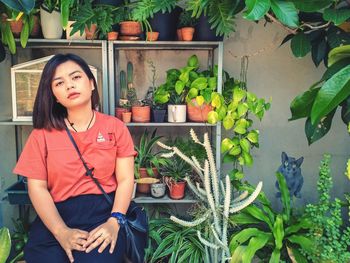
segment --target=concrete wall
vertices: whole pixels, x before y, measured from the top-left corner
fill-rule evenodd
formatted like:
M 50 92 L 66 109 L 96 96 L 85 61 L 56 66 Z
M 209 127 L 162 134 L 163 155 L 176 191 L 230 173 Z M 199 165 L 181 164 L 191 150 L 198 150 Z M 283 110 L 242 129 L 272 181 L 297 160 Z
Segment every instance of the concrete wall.
M 249 58 L 248 79 L 248 89 L 259 96 L 267 99 L 272 98 L 272 106 L 261 123 L 257 120 L 254 125 L 260 130 L 260 148 L 253 151 L 254 163 L 253 168 L 246 168 L 246 179 L 255 184 L 262 179 L 264 183 L 264 190 L 272 200 L 275 192 L 275 178 L 274 174 L 280 164 L 280 156 L 282 151 L 286 151 L 290 155 L 294 157 L 304 156 L 305 158 L 302 168 L 305 182 L 302 192 L 302 199 L 298 201 L 299 206 L 317 199 L 316 191 L 316 183 L 318 176 L 318 167 L 323 154 L 327 152 L 333 155 L 332 168 L 335 183 L 334 194 L 339 197 L 350 189 L 350 183 L 344 175 L 345 166 L 347 158 L 350 154 L 349 143 L 349 137 L 338 113 L 334 119 L 330 134 L 318 142 L 309 147 L 304 132 L 304 120 L 288 122 L 290 115 L 289 105 L 293 98 L 298 94 L 306 90 L 311 84 L 320 79 L 324 71 L 323 65 L 317 68 L 313 64 L 310 56 L 300 59 L 294 58 L 288 44 L 279 48 L 279 44 L 287 33 L 277 25 L 268 25 L 264 27 L 262 23 L 258 24 L 240 20 L 237 23 L 236 32 L 224 42 L 224 69 L 238 79 L 240 71 L 241 55 L 253 55 Z M 0 193 L 16 179 L 11 173 L 16 159 L 14 131 L 14 127 L 0 126 Z M 11 94 L 9 74 L 10 59 L 0 64 L 0 119 L 11 118 Z M 0 202 L 0 225 L 10 225 L 11 217 L 16 217 L 18 209 L 16 206 L 11 206 L 4 202 Z M 173 59 L 167 52 L 166 56 L 156 56 L 155 63 L 160 70 L 157 85 L 165 78 L 161 77 L 165 70 L 169 68 L 169 60 L 179 63 L 178 52 L 174 52 Z M 147 84 L 139 80 L 140 85 L 144 91 L 150 84 L 149 73 L 144 66 L 142 75 L 147 77 Z M 224 171 L 228 171 L 231 167 L 225 166 Z

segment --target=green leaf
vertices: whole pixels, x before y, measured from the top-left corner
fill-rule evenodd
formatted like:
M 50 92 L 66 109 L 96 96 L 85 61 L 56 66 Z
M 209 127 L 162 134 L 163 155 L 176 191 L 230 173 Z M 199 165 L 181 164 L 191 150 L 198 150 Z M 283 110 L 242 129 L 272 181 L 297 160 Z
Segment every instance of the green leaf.
M 27 14 L 29 14 L 34 7 L 35 5 L 35 0 L 24 0 L 26 1 L 20 0 L 1 0 L 1 2 L 2 2 L 6 5 L 12 9 L 17 10 L 23 12 Z
M 243 151 L 242 154 L 242 156 L 246 165 L 250 167 L 251 166 L 253 165 L 253 159 L 250 153 L 248 152 Z
M 203 104 L 205 101 L 204 97 L 202 96 L 197 96 L 196 98 L 196 102 L 199 106 L 203 105 Z
M 247 152 L 248 154 L 250 150 L 250 144 L 248 140 L 244 138 L 243 137 L 240 141 L 240 145 L 243 151 Z
M 311 253 L 313 252 L 314 242 L 313 240 L 303 235 L 293 235 L 287 238 L 290 242 L 296 244 L 300 245 L 302 249 L 303 249 L 309 253 Z
M 211 103 L 213 107 L 220 107 L 221 105 L 221 99 L 219 94 L 215 93 L 212 95 L 212 103 Z
M 305 256 L 302 255 L 297 248 L 291 247 L 287 247 L 289 256 L 294 258 L 294 261 L 292 262 L 301 263 L 308 263 L 308 261 Z
M 228 138 L 226 138 L 222 140 L 221 145 L 221 153 L 223 153 L 231 149 L 234 145 L 232 141 Z
M 339 25 L 346 21 L 349 17 L 350 19 L 350 10 L 348 9 L 338 9 L 328 8 L 323 11 L 323 16 L 324 20 L 333 22 L 335 25 Z
M 258 219 L 269 226 L 272 231 L 273 227 L 272 223 L 269 218 L 269 217 L 266 216 L 264 212 L 254 205 L 250 205 L 244 209 L 245 212 Z
M 284 231 L 282 215 L 277 215 L 272 231 L 275 239 L 275 242 L 276 248 L 280 250 L 282 248 L 284 236 Z
M 197 68 L 199 67 L 199 63 L 198 58 L 196 55 L 193 55 L 188 59 L 187 64 L 189 67 Z
M 294 2 L 295 7 L 301 11 L 308 12 L 315 12 L 320 10 L 331 5 L 333 1 L 331 0 L 292 0 L 293 4 Z
M 232 254 L 230 263 L 240 263 L 241 261 L 242 256 L 245 251 L 247 247 L 245 246 L 238 246 L 233 252 L 233 254 Z
M 326 32 L 328 43 L 331 49 L 332 48 L 336 48 L 340 46 L 349 45 L 350 43 L 350 38 L 349 34 L 338 27 L 333 25 L 331 25 Z
M 227 130 L 231 129 L 234 125 L 234 119 L 229 115 L 227 115 L 223 120 L 223 125 L 226 130 Z
M 180 95 L 184 89 L 185 85 L 185 83 L 183 81 L 179 80 L 178 80 L 175 85 L 175 90 L 178 95 Z
M 208 84 L 207 82 L 207 78 L 203 77 L 200 77 L 198 78 L 192 82 L 190 88 L 195 88 L 199 90 L 202 90 L 206 88 Z
M 255 218 L 249 214 L 248 214 L 243 211 L 242 211 L 237 214 L 230 216 L 230 221 L 234 224 L 242 225 L 253 224 L 259 224 L 260 222 L 261 221 Z
M 236 156 L 240 154 L 241 152 L 241 147 L 237 145 L 237 146 L 232 147 L 232 148 L 229 152 L 230 155 Z
M 335 74 L 342 69 L 350 64 L 350 56 L 349 58 L 345 58 L 338 61 L 331 65 L 326 71 L 323 75 L 321 81 L 325 81 L 331 78 Z
M 251 263 L 254 256 L 256 252 L 257 251 L 265 246 L 269 240 L 270 236 L 271 235 L 265 234 L 261 234 L 257 236 L 251 238 L 247 246 L 247 247 L 242 256 L 242 263 Z
M 187 96 L 188 96 L 189 99 L 196 98 L 198 94 L 198 90 L 195 88 L 191 88 L 188 92 Z M 177 83 L 180 82 L 179 80 Z M 176 85 L 175 88 L 176 90 Z
M 241 117 L 246 114 L 248 110 L 248 106 L 247 103 L 240 103 L 237 108 L 238 116 L 239 117 Z
M 324 118 L 322 118 L 321 122 L 314 125 L 311 124 L 311 122 L 310 118 L 307 118 L 305 125 L 305 133 L 307 137 L 309 146 L 310 145 L 320 139 L 325 135 L 327 134 L 330 129 L 333 117 L 335 113 L 336 109 L 335 109 Z
M 247 9 L 244 13 L 244 18 L 248 20 L 259 20 L 269 11 L 271 3 L 270 4 L 270 0 L 246 0 L 245 3 L 247 7 Z
M 232 235 L 231 238 L 229 246 L 231 253 L 239 246 L 248 240 L 252 237 L 258 236 L 261 235 L 268 234 L 256 228 L 247 228 L 242 230 L 237 233 Z
M 233 101 L 237 103 L 238 102 L 239 102 L 245 97 L 246 93 L 246 91 L 240 88 L 235 88 L 233 92 Z
M 218 113 L 214 111 L 212 111 L 208 113 L 208 123 L 212 124 L 216 124 L 218 122 L 219 118 Z
M 283 213 L 287 220 L 288 222 L 290 218 L 291 209 L 290 204 L 290 194 L 286 181 L 285 177 L 279 171 L 278 173 L 277 171 L 276 176 L 279 186 L 281 194 L 281 199 L 283 206 Z
M 247 139 L 252 143 L 258 143 L 259 139 L 259 134 L 257 130 L 253 130 L 249 132 L 247 136 Z
M 226 115 L 227 112 L 226 107 L 225 105 L 220 106 L 222 107 L 217 108 L 216 112 L 218 113 L 219 120 L 223 120 Z
M 301 229 L 308 229 L 312 227 L 312 223 L 310 219 L 308 218 L 301 218 L 301 220 L 297 223 L 294 224 L 290 226 L 285 229 L 285 235 L 287 236 L 294 233 L 298 232 Z
M 350 58 L 350 45 L 345 45 L 343 46 L 342 46 L 334 48 L 329 52 L 328 57 L 328 67 L 332 66 L 335 63 L 341 60 Z
M 25 21 L 27 22 L 23 24 L 23 26 L 20 36 L 20 38 L 21 45 L 24 49 L 26 46 L 28 41 L 29 35 L 30 34 L 29 30 L 30 24 L 29 26 L 29 21 Z
M 322 40 L 318 41 L 312 45 L 312 49 L 311 51 L 312 55 L 312 59 L 315 65 L 318 67 L 322 60 L 324 60 L 327 56 L 327 43 L 326 39 L 323 38 Z
M 291 43 L 291 48 L 294 56 L 299 58 L 302 57 L 303 57 L 308 54 L 311 50 L 311 43 L 309 39 L 308 35 L 304 34 L 303 32 L 299 32 L 296 36 L 292 38 Z
M 281 253 L 280 249 L 277 248 L 276 247 L 271 255 L 269 262 L 270 263 L 279 263 L 280 261 L 280 253 Z
M 208 12 L 209 22 L 211 26 L 211 29 L 216 28 L 216 35 L 219 36 L 223 36 L 221 35 L 227 36 L 232 32 L 234 31 L 234 24 L 235 26 L 234 19 L 235 18 L 233 12 L 234 10 L 232 1 L 228 0 L 220 1 L 211 0 L 208 7 Z
M 283 1 L 275 0 L 271 0 L 271 7 L 274 13 L 280 22 L 290 27 L 294 28 L 298 27 L 299 22 L 298 15 L 298 10 L 297 10 L 292 2 Z
M 311 111 L 311 120 L 313 125 L 318 122 L 321 118 L 329 113 L 334 109 L 343 101 L 350 95 L 350 64 L 348 66 L 342 69 L 338 72 L 322 86 L 317 95 Z
M 71 0 L 61 0 L 60 3 L 61 21 L 62 26 L 65 31 L 68 23 L 70 11 L 70 4 Z
M 242 124 L 238 124 L 234 129 L 234 133 L 235 132 L 239 134 L 245 134 L 246 132 L 246 128 L 245 128 L 246 126 Z
M 217 85 L 217 77 L 211 77 L 207 79 L 208 85 L 208 86 L 211 90 L 215 90 Z
M 3 227 L 1 228 L 0 229 L 0 262 L 6 262 L 11 250 L 11 239 L 9 229 L 5 228 L 7 227 Z
M 312 88 L 301 94 L 296 97 L 292 102 L 290 106 L 290 111 L 291 109 L 292 117 L 288 120 L 290 121 L 310 116 L 311 110 L 315 99 L 320 88 L 319 87 L 317 88 Z

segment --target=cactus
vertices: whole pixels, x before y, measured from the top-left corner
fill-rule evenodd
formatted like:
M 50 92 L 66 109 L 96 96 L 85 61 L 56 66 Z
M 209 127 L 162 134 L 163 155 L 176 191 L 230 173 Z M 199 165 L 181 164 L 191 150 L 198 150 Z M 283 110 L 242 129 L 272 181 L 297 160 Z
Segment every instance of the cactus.
M 188 157 L 184 154 L 175 146 L 171 147 L 157 141 L 158 145 L 168 151 L 162 155 L 162 157 L 169 158 L 176 154 L 182 159 L 188 163 L 199 176 L 201 183 L 194 184 L 188 176 L 185 179 L 189 187 L 198 198 L 206 212 L 202 213 L 202 216 L 191 222 L 185 221 L 171 215 L 170 219 L 183 226 L 192 227 L 202 224 L 209 226 L 211 235 L 209 235 L 210 240 L 206 240 L 198 230 L 197 234 L 198 240 L 205 246 L 207 255 L 209 262 L 225 262 L 230 258 L 230 254 L 227 236 L 228 234 L 229 214 L 238 212 L 252 203 L 259 194 L 262 188 L 262 182 L 259 182 L 255 190 L 249 197 L 247 191 L 235 199 L 232 193 L 230 177 L 226 174 L 224 183 L 221 181 L 217 173 L 216 165 L 210 143 L 208 133 L 204 133 L 204 142 L 200 141 L 192 128 L 190 132 L 193 141 L 201 145 L 205 148 L 207 155 L 203 168 L 195 156 Z M 219 255 L 221 259 L 219 261 Z
M 128 88 L 131 88 L 133 85 L 133 64 L 129 61 L 127 64 L 127 74 L 128 84 Z
M 137 95 L 136 90 L 133 86 L 133 64 L 129 61 L 127 64 L 127 98 L 132 106 L 139 106 L 140 104 L 140 103 L 137 98 Z
M 124 70 L 123 69 L 120 73 L 120 82 L 121 92 L 121 96 L 120 94 L 121 99 L 127 99 L 127 94 L 128 92 L 126 78 L 126 74 Z

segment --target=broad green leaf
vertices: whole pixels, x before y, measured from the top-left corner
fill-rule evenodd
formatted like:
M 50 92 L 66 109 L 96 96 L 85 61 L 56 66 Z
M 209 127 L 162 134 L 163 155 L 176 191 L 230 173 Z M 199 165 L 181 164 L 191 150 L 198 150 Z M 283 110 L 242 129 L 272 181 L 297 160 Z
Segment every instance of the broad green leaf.
M 238 107 L 239 103 L 237 102 L 232 101 L 228 106 L 228 110 L 231 111 L 235 111 Z
M 325 38 L 321 39 L 323 40 L 318 41 L 312 45 L 311 54 L 312 52 L 312 59 L 315 65 L 318 67 L 322 60 L 324 60 L 327 56 L 328 49 L 327 42 Z
M 282 248 L 284 236 L 284 229 L 282 215 L 277 215 L 277 217 L 276 217 L 272 232 L 273 232 L 273 236 L 274 234 L 276 248 L 280 250 Z
M 242 244 L 243 244 L 252 237 L 261 235 L 266 233 L 256 228 L 247 228 L 242 230 L 237 233 L 232 235 L 231 238 L 229 246 L 231 253 L 239 246 Z
M 211 98 L 212 90 L 209 89 L 211 88 L 207 88 L 203 90 L 202 89 L 200 93 L 203 97 L 206 103 L 210 104 L 211 102 Z
M 26 1 L 20 0 L 1 0 L 1 2 L 2 2 L 6 5 L 12 9 L 17 10 L 23 12 L 27 14 L 29 14 L 32 9 L 34 8 L 35 4 L 35 0 L 24 0 Z
M 298 10 L 297 10 L 292 2 L 283 1 L 275 0 L 271 0 L 271 7 L 274 13 L 280 22 L 290 27 L 295 28 L 299 26 Z
M 226 130 L 230 130 L 234 125 L 234 119 L 229 115 L 227 115 L 223 120 L 223 125 Z
M 249 92 L 247 92 L 247 100 L 251 102 L 255 102 L 257 100 L 257 96 L 253 93 Z
M 291 209 L 290 204 L 290 194 L 286 181 L 285 177 L 279 172 L 278 173 L 277 171 L 276 176 L 279 186 L 281 194 L 281 199 L 283 206 L 283 213 L 287 219 L 288 222 L 290 218 Z
M 257 236 L 251 238 L 247 246 L 247 247 L 242 256 L 242 263 L 251 263 L 254 256 L 256 252 L 257 251 L 265 246 L 266 244 L 269 240 L 270 236 L 267 234 L 261 234 Z
M 229 152 L 230 155 L 235 156 L 239 155 L 241 152 L 241 147 L 237 145 L 237 146 L 232 147 L 232 148 Z
M 254 205 L 249 205 L 251 206 L 246 207 L 244 211 L 254 217 L 260 220 L 264 223 L 268 225 L 272 231 L 273 227 L 272 222 L 270 220 L 263 211 Z
M 335 113 L 336 109 L 335 109 L 331 112 L 318 123 L 314 125 L 311 124 L 311 120 L 308 117 L 305 123 L 305 132 L 308 142 L 309 146 L 310 145 L 321 138 L 325 135 L 327 134 L 330 129 L 333 117 Z
M 188 92 L 187 97 L 188 95 L 189 100 L 190 99 L 197 97 L 198 93 L 198 90 L 195 88 L 191 88 Z M 177 92 L 181 90 L 181 92 L 177 94 L 180 94 L 182 92 L 181 88 L 183 87 L 182 84 L 182 82 L 181 81 L 177 81 L 175 88 Z M 177 88 L 178 83 L 180 83 L 178 87 Z
M 242 255 L 246 249 L 246 246 L 239 246 L 234 250 L 233 254 L 231 253 L 232 254 L 230 263 L 241 263 Z
M 237 108 L 238 116 L 239 117 L 241 117 L 246 114 L 248 110 L 248 106 L 247 103 L 240 103 Z
M 187 64 L 190 68 L 191 67 L 198 68 L 199 64 L 198 57 L 195 55 L 193 55 L 188 59 Z
M 178 80 L 175 85 L 175 90 L 178 95 L 181 94 L 185 86 L 185 83 L 183 81 L 179 80 Z
M 208 77 L 207 83 L 208 81 L 208 86 L 211 90 L 215 90 L 217 85 L 217 77 L 210 77 L 209 79 Z
M 1 228 L 0 229 L 0 261 L 1 263 L 5 263 L 10 253 L 11 249 L 11 239 L 9 229 L 5 228 L 7 227 L 3 227 Z
M 253 224 L 259 224 L 260 222 L 260 221 L 249 214 L 248 214 L 243 211 L 242 211 L 238 213 L 230 216 L 230 221 L 234 224 L 242 225 Z
M 180 79 L 184 84 L 188 82 L 189 78 L 189 72 L 187 71 L 183 72 L 182 72 L 179 77 L 179 81 Z
M 240 141 L 240 145 L 243 151 L 247 152 L 248 154 L 250 150 L 250 144 L 248 140 L 244 138 L 243 137 Z
M 270 4 L 270 0 L 246 0 L 245 2 L 247 9 L 244 13 L 244 18 L 248 20 L 259 20 L 269 11 L 271 3 Z
M 350 58 L 350 45 L 345 45 L 343 46 L 342 46 L 334 48 L 329 52 L 328 57 L 328 67 L 341 60 Z
M 205 89 L 206 88 L 208 84 L 207 82 L 207 78 L 203 77 L 200 77 L 198 78 L 192 82 L 190 88 L 195 88 L 199 90 Z
M 342 69 L 338 72 L 322 86 L 317 95 L 311 111 L 311 120 L 313 125 L 318 122 L 321 118 L 325 116 L 338 106 L 338 105 L 350 95 L 350 64 L 348 66 Z
M 29 30 L 30 24 L 29 26 L 29 21 L 27 21 L 27 22 L 23 24 L 23 26 L 20 36 L 20 38 L 21 45 L 24 49 L 26 46 L 28 41 L 29 35 L 30 34 Z
M 327 80 L 331 78 L 335 74 L 342 69 L 347 66 L 350 65 L 350 57 L 348 58 L 344 58 L 340 60 L 339 60 L 331 65 L 326 71 L 323 75 L 320 82 L 326 81 Z
M 221 107 L 217 108 L 216 113 L 217 111 L 219 120 L 223 120 L 225 117 L 227 113 L 227 110 L 225 105 L 221 105 Z
M 239 102 L 245 97 L 246 93 L 246 91 L 240 88 L 235 88 L 233 92 L 233 101 L 235 102 Z
M 212 96 L 212 103 L 211 103 L 213 107 L 219 107 L 221 106 L 221 102 L 220 95 L 216 93 Z
M 247 139 L 252 143 L 258 143 L 259 139 L 259 134 L 257 130 L 253 130 L 249 132 L 247 136 Z
M 312 88 L 301 94 L 296 97 L 292 102 L 290 106 L 290 111 L 291 109 L 292 117 L 288 120 L 290 121 L 310 116 L 311 110 L 315 99 L 320 88 L 319 87 L 317 88 Z
M 286 236 L 297 232 L 301 229 L 308 229 L 312 227 L 312 223 L 309 218 L 303 218 L 297 223 L 293 224 L 285 229 L 285 234 Z
M 68 23 L 70 11 L 70 4 L 71 0 L 60 0 L 60 5 L 61 19 L 61 23 L 64 30 L 66 30 Z
M 308 54 L 311 50 L 311 43 L 309 39 L 308 35 L 304 34 L 303 32 L 299 32 L 297 35 L 292 38 L 291 43 L 291 48 L 293 53 L 295 57 L 299 57 L 297 58 L 303 57 Z
M 233 140 L 228 139 L 230 138 L 226 138 L 222 140 L 221 145 L 221 153 L 223 153 L 231 149 L 234 145 L 232 141 Z
M 196 101 L 199 106 L 203 105 L 203 104 L 205 100 L 203 96 L 197 96 L 196 99 Z
M 214 111 L 212 111 L 208 113 L 208 123 L 212 124 L 216 124 L 218 122 L 219 118 L 218 113 Z
M 246 128 L 245 128 L 246 126 L 242 124 L 239 125 L 238 125 L 234 128 L 234 132 L 235 132 L 239 134 L 245 134 L 246 132 Z
M 314 247 L 314 243 L 312 239 L 303 235 L 292 235 L 287 238 L 289 241 L 295 244 L 297 244 L 301 246 L 301 248 L 310 253 L 312 252 Z
M 250 153 L 248 152 L 243 151 L 242 154 L 242 156 L 246 165 L 250 167 L 251 166 L 253 165 L 253 159 Z
M 293 4 L 294 2 L 295 7 L 301 11 L 308 12 L 315 12 L 320 10 L 332 4 L 334 2 L 331 0 L 292 0 Z
M 302 255 L 297 248 L 292 247 L 288 247 L 287 245 L 287 250 L 290 258 L 293 258 L 292 262 L 301 263 L 308 263 L 308 261 L 305 256 Z
M 348 9 L 340 9 L 328 8 L 323 11 L 323 16 L 324 20 L 333 22 L 335 25 L 339 25 L 346 21 L 349 17 L 350 19 L 350 10 Z
M 269 262 L 270 263 L 279 263 L 280 261 L 280 256 L 281 252 L 280 249 L 275 248 L 271 255 Z

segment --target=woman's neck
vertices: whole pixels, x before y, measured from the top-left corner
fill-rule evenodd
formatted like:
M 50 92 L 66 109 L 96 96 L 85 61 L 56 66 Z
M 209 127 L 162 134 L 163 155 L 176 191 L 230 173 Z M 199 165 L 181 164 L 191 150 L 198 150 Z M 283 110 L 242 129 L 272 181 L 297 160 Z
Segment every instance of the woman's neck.
M 74 130 L 79 132 L 81 131 L 85 131 L 93 125 L 95 121 L 95 116 L 94 111 L 90 108 L 82 108 L 80 109 L 68 110 L 67 121 L 69 126 Z

